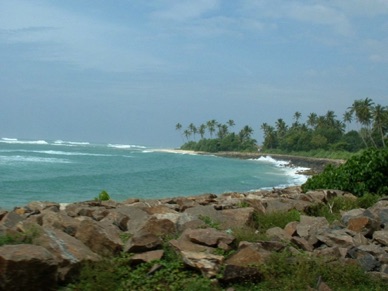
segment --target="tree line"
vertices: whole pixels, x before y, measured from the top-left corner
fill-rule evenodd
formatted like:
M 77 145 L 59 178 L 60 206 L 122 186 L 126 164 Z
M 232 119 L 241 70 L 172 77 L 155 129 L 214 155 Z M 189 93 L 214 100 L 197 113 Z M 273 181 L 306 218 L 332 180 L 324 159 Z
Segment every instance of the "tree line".
M 318 115 L 315 113 L 310 113 L 304 123 L 301 122 L 301 113 L 297 111 L 294 115 L 292 124 L 288 125 L 282 118 L 277 119 L 274 125 L 268 125 L 266 122 L 261 125 L 264 135 L 263 149 L 278 149 L 282 151 L 306 151 L 318 149 L 337 151 L 341 150 L 345 151 L 354 152 L 367 148 L 382 148 L 386 147 L 386 143 L 388 130 L 388 107 L 376 104 L 369 98 L 355 100 L 343 115 L 342 119 L 337 118 L 336 114 L 330 110 L 324 115 Z M 346 131 L 347 125 L 352 123 L 354 120 L 357 126 L 357 130 L 352 130 Z
M 176 123 L 176 130 L 180 132 L 186 139 L 186 143 L 181 146 L 181 149 L 190 150 L 211 152 L 226 151 L 257 151 L 257 141 L 252 138 L 253 128 L 247 125 L 242 128 L 239 132 L 235 133 L 232 129 L 235 125 L 234 120 L 230 119 L 225 123 L 221 123 L 213 119 L 197 126 L 191 123 L 184 129 L 181 123 Z M 197 141 L 198 136 L 201 138 Z

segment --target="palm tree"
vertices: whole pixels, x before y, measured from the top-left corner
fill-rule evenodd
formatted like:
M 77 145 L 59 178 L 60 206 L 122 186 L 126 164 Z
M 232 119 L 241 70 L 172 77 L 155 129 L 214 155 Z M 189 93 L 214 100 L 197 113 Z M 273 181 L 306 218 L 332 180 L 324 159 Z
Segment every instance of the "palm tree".
M 189 138 L 191 135 L 192 134 L 190 130 L 186 129 L 187 130 L 183 130 L 185 131 L 183 132 L 187 140 L 189 140 Z
M 350 111 L 346 111 L 343 116 L 343 119 L 344 123 L 350 124 L 352 121 L 352 115 Z
M 376 145 L 372 137 L 370 127 L 371 127 L 372 119 L 372 112 L 374 103 L 373 103 L 372 99 L 371 99 L 367 97 L 363 101 L 362 99 L 354 101 L 351 107 L 347 108 L 352 116 L 355 115 L 356 122 L 362 126 L 364 126 L 365 130 L 361 131 L 362 130 L 359 131 L 360 135 L 363 140 L 363 141 L 367 148 L 368 146 L 363 133 L 364 131 L 374 146 L 376 147 Z
M 275 124 L 278 136 L 281 138 L 285 136 L 288 129 L 287 125 L 283 119 L 279 118 L 276 122 L 276 124 Z
M 235 124 L 234 120 L 230 119 L 227 121 L 227 124 L 230 128 L 234 126 L 235 126 Z
M 373 127 L 378 131 L 381 136 L 382 143 L 383 147 L 386 147 L 385 143 L 385 139 L 384 126 L 387 127 L 388 125 L 388 107 L 384 107 L 379 104 L 375 106 L 374 107 L 372 113 Z
M 206 125 L 207 125 L 208 130 L 210 134 L 211 139 L 213 136 L 214 131 L 215 133 L 215 128 L 217 124 L 216 120 L 212 119 L 214 120 L 209 120 Z
M 176 126 L 176 130 L 180 132 L 181 136 L 182 136 L 181 130 L 182 128 L 182 124 L 181 123 L 177 123 Z M 183 137 L 182 138 L 183 140 Z
M 334 111 L 328 110 L 325 116 L 325 117 L 327 125 L 333 127 L 335 123 L 335 119 L 336 115 L 335 115 Z
M 239 132 L 239 136 L 241 141 L 242 142 L 246 141 L 250 139 L 252 132 L 253 134 L 253 130 L 250 126 L 246 125 L 247 126 L 244 126 L 242 130 Z
M 297 111 L 294 114 L 293 119 L 294 117 L 295 121 L 292 125 L 293 128 L 299 128 L 299 120 L 301 116 L 301 113 Z
M 223 139 L 228 133 L 228 126 L 225 124 L 218 124 L 217 127 L 218 125 L 218 129 L 217 136 L 221 139 Z
M 316 113 L 310 113 L 308 116 L 307 125 L 311 126 L 313 129 L 317 124 L 317 119 L 318 117 Z
M 196 127 L 193 123 L 190 123 L 189 126 L 189 130 L 191 133 L 191 135 L 192 133 L 195 141 L 196 138 L 196 134 L 198 131 Z
M 205 124 L 201 124 L 198 130 L 199 135 L 200 134 L 202 140 L 204 137 L 206 129 L 206 125 Z

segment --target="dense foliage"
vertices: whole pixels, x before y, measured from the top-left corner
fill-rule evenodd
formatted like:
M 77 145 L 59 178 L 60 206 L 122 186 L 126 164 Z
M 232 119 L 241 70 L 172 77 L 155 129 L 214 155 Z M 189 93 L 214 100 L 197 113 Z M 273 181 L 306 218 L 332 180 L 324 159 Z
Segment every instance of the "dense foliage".
M 253 130 L 250 126 L 245 126 L 237 133 L 231 131 L 231 129 L 235 124 L 233 120 L 229 120 L 226 124 L 219 123 L 215 120 L 211 120 L 206 123 L 196 127 L 192 122 L 183 133 L 187 140 L 185 144 L 181 146 L 181 149 L 186 150 L 204 151 L 208 152 L 231 151 L 244 151 L 246 152 L 257 151 L 256 140 L 252 138 Z M 182 125 L 179 123 L 175 126 L 178 131 L 182 130 Z M 197 134 L 201 135 L 199 141 L 195 141 Z M 208 134 L 209 138 L 205 138 L 206 134 Z M 193 141 L 189 139 L 193 137 Z
M 320 174 L 309 178 L 306 183 L 302 185 L 302 190 L 305 191 L 316 189 L 336 189 L 348 191 L 358 196 L 362 196 L 366 193 L 384 194 L 388 194 L 388 148 L 378 149 L 369 148 L 371 149 L 364 150 L 361 154 L 353 155 L 346 163 L 338 167 L 330 165 L 326 167 L 324 171 Z
M 319 116 L 315 113 L 310 113 L 305 123 L 300 122 L 301 116 L 301 112 L 295 112 L 294 117 L 294 122 L 289 126 L 281 117 L 277 120 L 274 127 L 264 122 L 261 127 L 264 133 L 263 149 L 267 150 L 272 149 L 278 149 L 284 152 L 297 151 L 307 151 L 320 149 L 334 151 L 344 151 L 355 152 L 369 147 L 378 148 L 385 147 L 388 130 L 388 107 L 374 104 L 370 97 L 363 100 L 356 100 L 343 115 L 343 120 L 337 119 L 334 111 L 328 111 L 325 115 Z M 354 118 L 358 131 L 352 130 L 346 132 L 346 123 L 351 123 Z

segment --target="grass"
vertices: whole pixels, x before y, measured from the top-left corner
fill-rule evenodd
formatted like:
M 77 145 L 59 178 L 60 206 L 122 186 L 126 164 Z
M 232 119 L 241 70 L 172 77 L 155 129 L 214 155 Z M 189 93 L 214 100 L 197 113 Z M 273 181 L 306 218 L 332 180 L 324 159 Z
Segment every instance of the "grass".
M 276 227 L 284 228 L 289 222 L 296 221 L 300 221 L 300 212 L 296 210 L 291 210 L 287 212 L 274 212 L 265 214 L 257 213 L 255 214 L 254 219 L 256 228 L 258 229 L 261 234 L 264 234 L 269 228 Z
M 38 228 L 32 226 L 28 227 L 24 233 L 18 232 L 11 233 L 7 234 L 0 234 L 0 246 L 5 245 L 26 244 L 32 244 L 34 238 L 36 238 L 40 233 Z

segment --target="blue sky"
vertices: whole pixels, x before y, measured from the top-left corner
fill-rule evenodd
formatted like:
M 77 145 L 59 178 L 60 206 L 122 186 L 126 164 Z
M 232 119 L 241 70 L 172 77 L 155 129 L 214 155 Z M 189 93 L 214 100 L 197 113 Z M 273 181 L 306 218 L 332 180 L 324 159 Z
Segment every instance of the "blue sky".
M 121 143 L 168 147 L 179 146 L 183 141 L 174 127 L 179 121 L 184 127 L 192 122 L 198 125 L 212 119 L 223 122 L 233 118 L 237 130 L 248 124 L 255 130 L 255 137 L 261 142 L 260 125 L 265 122 L 273 124 L 278 117 L 290 122 L 295 111 L 302 112 L 302 121 L 311 111 L 321 115 L 332 109 L 340 117 L 355 99 L 370 97 L 377 103 L 388 105 L 388 0 L 328 0 L 322 1 L 236 0 L 158 0 L 154 1 L 126 0 L 105 1 L 100 0 L 0 0 L 0 137 Z

